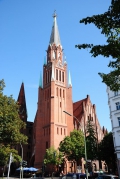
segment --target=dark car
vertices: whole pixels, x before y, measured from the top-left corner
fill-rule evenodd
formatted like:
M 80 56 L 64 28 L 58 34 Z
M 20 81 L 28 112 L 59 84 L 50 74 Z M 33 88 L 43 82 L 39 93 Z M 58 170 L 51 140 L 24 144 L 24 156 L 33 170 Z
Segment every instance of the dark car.
M 77 179 L 85 179 L 86 178 L 86 174 L 82 173 L 76 173 Z
M 118 176 L 114 175 L 101 174 L 103 175 L 99 175 L 96 179 L 118 179 Z

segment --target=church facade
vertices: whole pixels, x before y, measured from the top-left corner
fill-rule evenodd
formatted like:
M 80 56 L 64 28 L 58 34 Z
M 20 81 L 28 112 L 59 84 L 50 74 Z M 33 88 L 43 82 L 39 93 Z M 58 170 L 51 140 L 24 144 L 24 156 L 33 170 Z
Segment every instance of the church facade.
M 71 131 L 74 129 L 83 129 L 84 132 L 87 120 L 91 118 L 94 124 L 97 134 L 98 142 L 100 142 L 104 136 L 106 131 L 105 129 L 101 128 L 100 124 L 97 117 L 95 104 L 93 106 L 88 95 L 86 98 L 77 102 L 73 103 L 72 98 L 72 84 L 71 79 L 70 72 L 67 71 L 67 63 L 65 58 L 63 54 L 63 50 L 62 45 L 60 39 L 59 32 L 57 24 L 56 13 L 54 13 L 53 18 L 53 24 L 50 39 L 46 53 L 46 56 L 43 67 L 43 76 L 41 73 L 38 91 L 38 103 L 35 118 L 33 123 L 27 121 L 27 111 L 26 106 L 25 97 L 21 98 L 20 96 L 24 96 L 26 95 L 20 92 L 18 99 L 19 104 L 22 104 L 22 99 L 25 105 L 21 105 L 25 108 L 24 112 L 21 108 L 22 115 L 20 114 L 22 121 L 25 117 L 24 123 L 25 121 L 27 125 L 27 133 L 24 134 L 29 134 L 29 147 L 25 149 L 24 160 L 28 160 L 28 165 L 33 166 L 37 168 L 41 168 L 43 164 L 44 157 L 46 150 L 52 146 L 56 149 L 59 147 L 59 143 L 63 140 L 65 136 L 69 136 Z M 79 120 L 82 125 L 83 126 L 79 126 L 75 120 L 74 116 Z M 70 112 L 71 116 L 63 112 L 64 111 Z M 94 162 L 97 168 L 99 168 L 98 164 Z M 24 84 L 22 84 L 22 90 L 23 91 Z M 69 172 L 68 168 L 65 172 Z M 20 146 L 19 149 L 20 151 Z

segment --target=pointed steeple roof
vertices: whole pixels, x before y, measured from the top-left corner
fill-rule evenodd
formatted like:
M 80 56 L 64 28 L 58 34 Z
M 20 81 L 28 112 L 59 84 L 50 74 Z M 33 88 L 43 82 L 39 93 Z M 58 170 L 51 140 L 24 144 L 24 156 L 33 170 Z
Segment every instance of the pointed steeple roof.
M 24 110 L 24 114 L 25 112 L 27 116 L 27 112 L 26 101 L 25 96 L 24 83 L 22 82 L 19 94 L 18 96 L 18 100 L 17 100 L 20 106 L 20 112 L 21 114 Z
M 57 18 L 56 20 L 57 15 L 56 14 L 56 10 L 53 15 L 54 20 L 53 24 L 52 29 L 50 40 L 49 44 L 50 43 L 51 44 L 55 43 L 56 45 L 60 44 L 61 45 L 59 33 L 57 23 Z

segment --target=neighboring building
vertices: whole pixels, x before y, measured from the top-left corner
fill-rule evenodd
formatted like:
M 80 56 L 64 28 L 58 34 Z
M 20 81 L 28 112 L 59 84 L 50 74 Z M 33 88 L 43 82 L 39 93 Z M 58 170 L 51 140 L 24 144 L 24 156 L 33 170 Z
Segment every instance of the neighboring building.
M 32 151 L 32 143 L 33 127 L 33 122 L 31 122 L 27 121 L 27 116 L 28 118 L 27 112 L 26 101 L 25 96 L 24 83 L 22 83 L 21 86 L 18 98 L 18 101 L 17 99 L 19 106 L 20 104 L 19 114 L 22 121 L 26 123 L 26 129 L 22 129 L 21 132 L 26 135 L 27 135 L 28 138 L 27 143 L 29 144 L 23 145 L 22 144 L 17 146 L 16 149 L 18 150 L 18 154 L 22 157 L 22 149 L 23 151 L 23 160 L 27 161 L 29 167 L 29 165 Z
M 107 87 L 108 101 L 109 108 L 110 112 L 110 116 L 112 128 L 113 138 L 115 151 L 117 155 L 117 162 L 119 174 L 120 177 L 120 91 L 111 91 L 109 87 Z
M 90 98 L 88 94 L 86 98 L 81 100 L 74 103 L 73 104 L 73 115 L 80 121 L 81 125 L 81 127 L 78 122 L 73 118 L 74 122 L 74 128 L 77 129 L 81 129 L 85 132 L 86 125 L 88 120 L 91 119 L 92 123 L 94 124 L 94 128 L 96 132 L 97 136 L 97 139 L 98 143 L 102 140 L 104 136 L 107 132 L 107 130 L 103 127 L 102 129 L 100 125 L 97 117 L 95 103 L 93 106 L 90 100 Z M 100 168 L 103 168 L 101 169 L 105 170 L 105 166 L 106 166 L 105 162 L 102 161 L 101 164 L 101 166 L 98 165 L 100 165 L 98 161 L 92 161 L 92 166 L 94 170 L 96 170 Z

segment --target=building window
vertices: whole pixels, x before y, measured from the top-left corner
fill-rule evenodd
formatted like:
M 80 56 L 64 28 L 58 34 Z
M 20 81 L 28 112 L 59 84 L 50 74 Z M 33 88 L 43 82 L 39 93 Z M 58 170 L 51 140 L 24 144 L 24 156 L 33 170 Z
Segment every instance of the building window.
M 120 110 L 120 102 L 117 102 L 116 105 L 116 110 Z
M 64 72 L 62 72 L 62 82 L 64 82 Z
M 120 127 L 120 117 L 118 117 L 118 123 Z
M 60 98 L 61 96 L 61 88 L 60 90 Z
M 61 81 L 61 71 L 59 71 L 59 81 Z
M 48 149 L 48 142 L 46 142 L 46 149 Z
M 58 80 L 58 70 L 56 68 L 56 80 Z
M 46 85 L 47 83 L 47 71 L 46 73 Z
M 61 129 L 61 136 L 62 134 L 62 127 Z
M 45 85 L 47 82 L 47 74 L 45 72 Z
M 56 96 L 58 96 L 58 88 L 56 88 Z
M 60 103 L 60 108 L 61 106 L 61 101 Z
M 118 96 L 118 91 L 114 91 L 114 96 Z
M 59 134 L 59 128 L 57 126 L 57 134 Z

